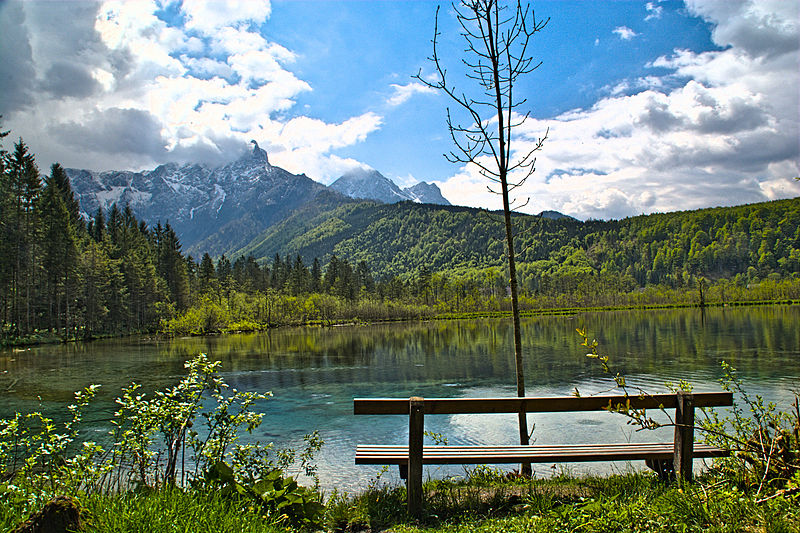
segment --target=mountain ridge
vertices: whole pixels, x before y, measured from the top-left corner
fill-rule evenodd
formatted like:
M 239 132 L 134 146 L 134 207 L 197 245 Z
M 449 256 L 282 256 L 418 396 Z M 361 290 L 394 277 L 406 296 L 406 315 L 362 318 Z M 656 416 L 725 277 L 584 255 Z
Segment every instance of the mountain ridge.
M 151 225 L 169 223 L 178 236 L 187 252 L 198 256 L 204 253 L 216 256 L 243 248 L 265 230 L 290 216 L 292 212 L 315 199 L 323 191 L 331 193 L 325 201 L 345 204 L 351 201 L 354 194 L 372 189 L 383 191 L 386 200 L 436 203 L 449 206 L 436 185 L 423 182 L 403 190 L 376 171 L 363 171 L 360 189 L 340 192 L 317 182 L 303 174 L 294 174 L 270 164 L 268 154 L 253 140 L 251 149 L 233 162 L 217 167 L 193 163 L 183 164 L 167 163 L 146 171 L 95 171 L 71 168 L 65 169 L 84 218 L 91 219 L 100 208 L 105 213 L 114 204 L 130 207 L 136 217 Z M 346 175 L 336 181 L 347 182 Z
M 347 172 L 332 183 L 329 187 L 351 198 L 379 201 L 385 203 L 395 203 L 403 201 L 409 201 L 441 205 L 451 205 L 449 201 L 444 198 L 438 186 L 432 183 L 420 182 L 411 187 L 401 188 L 392 181 L 384 176 L 378 170 L 357 168 Z
M 253 140 L 253 149 L 235 161 L 215 168 L 197 164 L 179 165 L 172 163 L 161 165 L 150 171 L 137 172 L 127 171 L 94 172 L 80 169 L 66 169 L 84 218 L 92 218 L 99 208 L 106 212 L 112 204 L 129 205 L 137 217 L 152 225 L 158 222 L 169 222 L 190 253 L 219 255 L 232 246 L 239 246 L 248 241 L 264 229 L 288 216 L 293 210 L 311 200 L 327 187 L 312 180 L 304 174 L 294 174 L 270 164 L 267 153 Z M 214 235 L 228 228 L 227 240 Z

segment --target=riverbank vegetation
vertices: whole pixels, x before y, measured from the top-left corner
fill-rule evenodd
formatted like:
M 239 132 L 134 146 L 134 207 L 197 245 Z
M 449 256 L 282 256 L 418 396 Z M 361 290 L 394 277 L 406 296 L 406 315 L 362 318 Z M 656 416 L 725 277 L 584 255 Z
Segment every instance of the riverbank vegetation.
M 511 307 L 501 241 L 503 222 L 470 208 L 411 204 L 349 203 L 307 219 L 299 212 L 280 224 L 250 255 L 193 258 L 183 252 L 178 236 L 167 221 L 148 226 L 127 207 L 115 205 L 87 220 L 82 217 L 63 168 L 55 163 L 44 180 L 27 145 L 20 139 L 9 154 L 0 150 L 0 344 L 24 344 L 160 331 L 170 334 L 199 334 L 260 329 L 288 324 L 415 319 L 509 312 Z M 516 216 L 520 308 L 523 313 L 551 309 L 731 304 L 738 302 L 783 302 L 800 300 L 800 203 L 795 199 L 744 206 L 642 216 L 616 221 L 555 220 L 525 215 Z M 268 249 L 277 251 L 270 257 L 259 255 Z
M 82 412 L 97 393 L 96 385 L 79 392 L 60 422 L 34 412 L 0 420 L 0 531 L 37 531 L 34 524 L 61 523 L 76 531 L 391 531 L 400 532 L 423 531 L 797 531 L 800 526 L 800 404 L 795 394 L 793 405 L 779 407 L 748 396 L 729 366 L 722 386 L 736 393 L 737 404 L 727 417 L 711 411 L 699 419 L 697 429 L 708 441 L 731 450 L 731 457 L 717 460 L 691 484 L 666 481 L 651 473 L 625 471 L 609 476 L 573 476 L 544 466 L 532 479 L 481 466 L 466 469 L 464 476 L 442 480 L 432 479 L 425 484 L 425 512 L 421 520 L 411 520 L 405 513 L 405 488 L 382 483 L 380 473 L 360 494 L 323 493 L 315 481 L 314 455 L 323 444 L 316 434 L 308 434 L 302 450 L 277 450 L 265 443 L 241 443 L 240 437 L 259 428 L 270 395 L 230 390 L 218 372 L 220 364 L 200 355 L 186 362 L 186 375 L 174 386 L 147 395 L 134 383 L 121 391 L 105 437 L 82 429 Z M 294 478 L 302 474 L 307 486 L 300 486 Z M 634 416 L 638 413 L 611 413 L 607 416 Z
M 790 495 L 763 500 L 715 476 L 704 477 L 691 486 L 682 488 L 664 483 L 651 474 L 630 472 L 603 477 L 579 477 L 563 473 L 555 477 L 524 482 L 506 478 L 500 473 L 480 472 L 478 476 L 468 476 L 460 480 L 428 482 L 424 487 L 430 503 L 422 521 L 412 521 L 404 514 L 405 492 L 402 488 L 373 487 L 359 495 L 350 497 L 337 495 L 329 500 L 318 524 L 312 527 L 292 527 L 279 515 L 269 515 L 244 501 L 237 501 L 214 492 L 169 488 L 148 492 L 84 496 L 71 500 L 81 509 L 81 531 L 115 533 L 147 531 L 266 533 L 293 531 L 369 532 L 383 531 L 396 533 L 427 532 L 526 532 L 581 531 L 608 532 L 731 532 L 750 531 L 791 532 L 800 529 L 799 501 Z M 12 508 L 0 509 L 0 530 L 10 531 L 26 518 Z

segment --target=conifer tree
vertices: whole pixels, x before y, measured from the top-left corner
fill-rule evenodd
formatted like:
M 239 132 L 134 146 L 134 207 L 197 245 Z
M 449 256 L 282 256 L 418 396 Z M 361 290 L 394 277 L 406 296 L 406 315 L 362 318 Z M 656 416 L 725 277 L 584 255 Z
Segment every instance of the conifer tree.
M 106 233 L 106 227 L 105 216 L 103 212 L 102 208 L 98 208 L 93 220 L 92 224 L 92 228 L 91 235 L 96 242 L 101 242 L 105 239 Z
M 283 289 L 286 279 L 286 273 L 287 267 L 277 253 L 276 253 L 273 260 L 270 279 L 270 287 L 278 291 Z
M 248 256 L 245 262 L 245 276 L 248 280 L 253 290 L 263 292 L 267 289 L 269 280 L 269 270 L 266 266 L 262 269 L 253 256 Z
M 217 277 L 220 289 L 224 292 L 226 298 L 229 298 L 233 287 L 232 267 L 229 259 L 224 254 L 217 260 L 216 271 Z
M 51 167 L 51 171 L 48 183 L 51 183 L 57 187 L 63 201 L 68 212 L 71 224 L 76 231 L 80 229 L 83 224 L 80 214 L 80 208 L 78 200 L 74 196 L 69 179 L 65 170 L 59 163 L 54 163 Z
M 41 212 L 43 235 L 43 245 L 42 264 L 47 277 L 49 292 L 48 305 L 49 327 L 57 330 L 62 326 L 65 338 L 70 334 L 70 316 L 73 297 L 73 288 L 78 256 L 75 225 L 81 221 L 73 218 L 64 200 L 65 191 L 61 189 L 59 172 L 64 170 L 56 164 L 51 169 L 51 174 L 46 183 L 42 197 Z M 73 195 L 69 189 L 69 196 Z M 61 319 L 63 309 L 63 322 Z
M 37 246 L 36 233 L 38 229 L 35 210 L 41 188 L 41 181 L 34 157 L 29 151 L 21 137 L 8 161 L 8 172 L 7 177 L 9 201 L 8 211 L 9 236 L 13 244 L 10 248 L 9 262 L 11 266 L 12 319 L 15 335 L 32 331 L 32 289 L 38 270 L 34 261 Z
M 214 291 L 217 285 L 216 280 L 216 270 L 211 256 L 206 252 L 203 256 L 200 263 L 198 273 L 199 289 L 201 293 L 206 293 Z
M 7 172 L 8 167 L 7 162 L 8 154 L 1 141 L 11 132 L 0 130 L 0 324 L 4 325 L 9 322 L 10 303 L 9 298 L 11 281 L 13 273 L 13 256 L 12 251 L 15 246 L 12 236 L 12 224 L 10 215 L 13 204 L 10 192 L 10 178 Z M 5 333 L 3 327 L 0 335 Z
M 312 264 L 310 286 L 310 292 L 315 293 L 321 292 L 322 288 L 322 272 L 320 263 L 318 258 L 315 257 Z
M 340 262 L 334 253 L 331 258 L 325 272 L 322 285 L 325 292 L 332 293 L 335 285 L 339 276 Z
M 170 295 L 171 301 L 175 303 L 176 309 L 180 311 L 187 309 L 189 305 L 189 282 L 186 267 L 186 263 L 181 254 L 181 245 L 172 227 L 168 222 L 161 232 L 157 243 L 158 257 L 158 269 L 161 276 L 166 282 Z
M 106 225 L 107 232 L 113 244 L 117 244 L 121 236 L 123 225 L 122 214 L 116 203 L 113 203 L 108 213 Z

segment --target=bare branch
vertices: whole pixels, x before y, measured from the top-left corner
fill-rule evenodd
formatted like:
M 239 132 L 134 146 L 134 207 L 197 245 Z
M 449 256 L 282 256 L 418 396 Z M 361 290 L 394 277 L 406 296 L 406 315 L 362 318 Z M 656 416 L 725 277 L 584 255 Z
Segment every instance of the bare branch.
M 467 70 L 466 79 L 480 95 L 468 95 L 449 81 L 438 51 L 439 27 L 439 10 L 437 6 L 431 61 L 437 77 L 436 81 L 425 80 L 421 71 L 414 77 L 428 87 L 443 91 L 472 122 L 468 127 L 456 122 L 447 108 L 447 125 L 455 150 L 444 156 L 451 162 L 477 166 L 480 175 L 493 184 L 499 184 L 498 191 L 487 185 L 487 191 L 502 196 L 514 329 L 515 363 L 517 371 L 517 395 L 524 396 L 516 271 L 511 212 L 528 206 L 529 198 L 520 203 L 508 195 L 522 187 L 535 170 L 535 153 L 541 150 L 549 132 L 542 137 L 526 152 L 517 154 L 512 149 L 513 132 L 531 116 L 529 110 L 522 114 L 518 112 L 528 101 L 524 98 L 515 101 L 514 87 L 521 77 L 536 70 L 541 64 L 533 59 L 529 51 L 532 37 L 546 26 L 549 20 L 538 21 L 532 8 L 518 0 L 513 10 L 500 4 L 500 0 L 461 0 L 458 6 L 453 6 L 465 45 L 462 64 Z M 519 413 L 520 444 L 527 444 L 529 436 L 525 414 Z M 530 465 L 523 465 L 523 473 L 530 474 Z

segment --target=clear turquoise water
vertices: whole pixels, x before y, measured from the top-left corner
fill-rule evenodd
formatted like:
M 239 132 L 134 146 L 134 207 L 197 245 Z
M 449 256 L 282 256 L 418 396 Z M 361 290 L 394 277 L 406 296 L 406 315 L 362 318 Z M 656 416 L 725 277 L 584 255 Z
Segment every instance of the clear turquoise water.
M 353 465 L 355 443 L 402 443 L 407 437 L 406 418 L 353 416 L 352 397 L 430 397 L 503 396 L 515 394 L 511 322 L 507 320 L 471 320 L 321 328 L 287 328 L 260 334 L 165 340 L 137 337 L 0 352 L 0 418 L 16 411 L 42 410 L 55 415 L 72 399 L 72 392 L 91 383 L 103 384 L 101 396 L 86 420 L 94 421 L 93 430 L 100 435 L 121 387 L 135 380 L 149 390 L 174 384 L 180 377 L 184 360 L 201 351 L 223 362 L 223 374 L 231 386 L 243 390 L 272 391 L 275 397 L 259 406 L 266 414 L 264 423 L 251 438 L 281 446 L 299 446 L 303 435 L 317 429 L 326 443 L 317 460 L 323 488 L 357 490 L 374 478 L 380 467 Z M 784 405 L 800 387 L 800 306 L 772 306 L 748 308 L 633 312 L 586 313 L 568 317 L 544 317 L 522 320 L 527 393 L 531 396 L 567 395 L 576 387 L 584 394 L 601 392 L 613 385 L 596 362 L 586 358 L 574 328 L 585 326 L 615 367 L 625 372 L 630 383 L 650 391 L 664 390 L 664 381 L 689 380 L 697 390 L 719 390 L 720 363 L 723 359 L 738 368 L 748 390 Z M 605 413 L 536 415 L 534 436 L 539 443 L 570 443 L 669 440 L 669 436 L 635 431 L 621 417 Z M 513 444 L 517 432 L 514 416 L 498 415 L 428 416 L 425 428 L 446 435 L 451 443 Z M 607 472 L 626 465 L 593 464 L 568 466 L 575 471 Z M 460 473 L 461 468 L 430 468 L 433 477 Z M 539 475 L 550 473 L 550 465 L 538 465 Z M 393 470 L 387 477 L 397 479 Z

